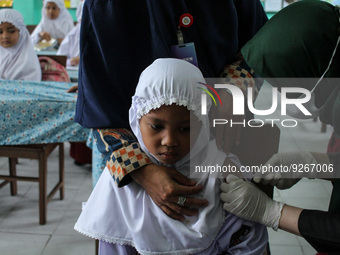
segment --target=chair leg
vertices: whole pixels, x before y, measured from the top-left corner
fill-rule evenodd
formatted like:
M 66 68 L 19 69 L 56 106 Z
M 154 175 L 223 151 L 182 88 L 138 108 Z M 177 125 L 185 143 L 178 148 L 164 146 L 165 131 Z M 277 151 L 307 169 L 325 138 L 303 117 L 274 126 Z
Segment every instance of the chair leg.
M 60 200 L 63 200 L 64 198 L 64 165 L 64 144 L 62 143 L 63 144 L 59 144 L 59 182 L 63 184 L 61 185 L 60 189 Z
M 95 241 L 95 255 L 98 255 L 99 251 L 98 253 L 99 249 L 99 241 L 97 238 Z
M 39 160 L 39 216 L 40 222 L 39 220 L 40 225 L 44 225 L 46 222 L 47 202 L 47 156 L 45 152 L 41 154 L 40 153 Z
M 16 170 L 17 158 L 9 158 L 9 175 L 12 177 L 16 176 Z M 13 196 L 17 195 L 17 181 L 11 181 L 10 183 L 10 187 L 11 195 Z

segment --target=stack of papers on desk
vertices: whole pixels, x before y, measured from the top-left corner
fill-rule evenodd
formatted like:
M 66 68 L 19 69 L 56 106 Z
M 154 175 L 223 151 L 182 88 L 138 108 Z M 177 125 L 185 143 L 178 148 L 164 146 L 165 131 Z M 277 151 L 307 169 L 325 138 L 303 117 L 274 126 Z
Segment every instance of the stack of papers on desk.
M 54 49 L 57 44 L 57 40 L 52 38 L 50 41 L 46 41 L 45 39 L 40 42 L 34 46 L 34 49 L 37 51 L 46 50 L 50 50 Z

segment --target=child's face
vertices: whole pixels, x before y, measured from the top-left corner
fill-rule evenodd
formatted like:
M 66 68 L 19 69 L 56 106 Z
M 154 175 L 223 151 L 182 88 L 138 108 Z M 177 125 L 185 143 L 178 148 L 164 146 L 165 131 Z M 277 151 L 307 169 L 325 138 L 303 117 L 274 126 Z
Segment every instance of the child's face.
M 143 116 L 140 121 L 140 127 L 143 141 L 147 149 L 161 162 L 165 164 L 172 164 L 178 161 L 190 152 L 190 120 L 195 117 L 191 117 L 189 111 L 186 107 L 174 105 L 167 106 L 163 105 L 158 109 L 150 111 L 148 114 Z
M 48 2 L 45 7 L 46 14 L 48 18 L 53 20 L 57 18 L 58 18 L 59 14 L 60 14 L 60 10 L 58 6 L 53 2 Z
M 16 45 L 19 40 L 19 31 L 13 24 L 5 22 L 0 24 L 0 45 L 5 48 L 9 48 L 15 45 Z

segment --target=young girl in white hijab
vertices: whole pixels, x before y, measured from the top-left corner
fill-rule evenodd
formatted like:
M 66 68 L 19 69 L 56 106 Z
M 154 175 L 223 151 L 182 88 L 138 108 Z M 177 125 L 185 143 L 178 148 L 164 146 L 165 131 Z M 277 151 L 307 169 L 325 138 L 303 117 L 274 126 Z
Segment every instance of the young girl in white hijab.
M 30 39 L 28 30 L 26 28 L 22 14 L 15 10 L 11 9 L 2 9 L 0 12 L 0 79 L 9 80 L 20 80 L 41 81 L 41 69 L 38 58 L 34 50 L 33 45 Z
M 79 48 L 80 31 L 81 23 L 82 11 L 84 3 L 83 1 L 78 4 L 76 12 L 77 20 L 77 24 L 66 36 L 60 45 L 58 50 L 57 55 L 66 55 L 67 57 L 67 66 L 78 66 L 79 62 L 79 53 L 80 55 Z
M 42 13 L 42 18 L 40 22 L 31 34 L 31 38 L 34 45 L 38 43 L 44 39 L 49 42 L 53 38 L 57 40 L 59 45 L 67 34 L 70 32 L 74 25 L 72 17 L 65 6 L 64 0 L 44 0 L 43 4 Z
M 227 158 L 225 154 L 217 149 L 215 140 L 210 140 L 209 129 L 209 120 L 207 115 L 201 115 L 201 96 L 202 90 L 196 87 L 203 88 L 204 79 L 198 68 L 188 62 L 177 59 L 159 59 L 145 69 L 140 77 L 129 113 L 130 125 L 142 148 L 154 163 L 171 166 L 186 176 L 197 179 L 197 184 L 205 186 L 203 190 L 193 197 L 207 200 L 210 204 L 199 209 L 197 214 L 193 216 L 187 216 L 184 221 L 175 220 L 167 216 L 152 200 L 143 188 L 134 182 L 121 188 L 117 186 L 106 167 L 86 204 L 75 226 L 76 230 L 90 237 L 100 240 L 99 254 L 136 254 L 136 250 L 141 254 L 151 255 L 158 254 L 199 254 L 203 255 L 230 254 L 263 254 L 268 238 L 266 228 L 262 225 L 246 221 L 224 211 L 220 199 L 220 174 L 208 173 L 190 174 L 190 166 L 214 166 L 218 163 L 221 167 Z M 180 206 L 195 198 L 179 196 L 178 202 L 174 202 Z M 190 135 L 196 138 L 193 146 L 190 145 Z M 212 104 L 209 100 L 207 108 Z

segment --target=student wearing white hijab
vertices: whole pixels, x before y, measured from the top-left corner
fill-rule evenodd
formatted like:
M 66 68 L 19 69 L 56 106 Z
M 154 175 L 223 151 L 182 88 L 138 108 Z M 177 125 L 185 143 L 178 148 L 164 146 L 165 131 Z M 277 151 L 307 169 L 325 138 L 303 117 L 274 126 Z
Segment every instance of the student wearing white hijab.
M 20 80 L 41 81 L 41 69 L 38 58 L 34 50 L 33 45 L 30 39 L 28 30 L 26 28 L 22 14 L 15 10 L 11 9 L 2 9 L 0 12 L 0 79 L 9 80 Z
M 66 36 L 60 45 L 58 50 L 57 55 L 66 55 L 67 57 L 67 66 L 78 66 L 79 62 L 79 55 L 80 51 L 79 48 L 80 31 L 81 23 L 82 11 L 84 3 L 83 1 L 78 4 L 76 12 L 77 20 L 77 24 Z
M 44 0 L 43 4 L 42 13 L 42 18 L 40 22 L 34 30 L 31 35 L 31 37 L 33 44 L 37 44 L 44 39 L 48 41 L 53 38 L 57 40 L 59 45 L 62 41 L 65 36 L 70 32 L 74 25 L 72 17 L 65 6 L 64 0 Z
M 154 254 L 202 254 L 206 255 L 226 252 L 230 254 L 263 254 L 268 238 L 266 228 L 262 225 L 242 220 L 234 215 L 224 212 L 219 196 L 220 175 L 208 173 L 190 174 L 190 166 L 200 166 L 223 165 L 228 158 L 237 164 L 235 157 L 228 157 L 222 152 L 217 149 L 215 140 L 210 140 L 209 129 L 209 120 L 207 115 L 201 115 L 201 90 L 196 87 L 204 88 L 204 79 L 199 69 L 190 63 L 177 59 L 159 59 L 145 69 L 140 77 L 129 113 L 130 125 L 143 150 L 154 163 L 172 166 L 182 174 L 196 178 L 198 184 L 204 187 L 199 194 L 192 197 L 185 197 L 179 194 L 178 201 L 173 201 L 181 211 L 185 203 L 189 203 L 198 198 L 206 200 L 206 205 L 198 210 L 197 214 L 186 217 L 184 221 L 175 220 L 166 215 L 153 201 L 142 187 L 134 182 L 121 188 L 117 187 L 107 167 L 103 172 L 75 225 L 75 229 L 81 233 L 93 238 L 100 240 L 99 254 L 136 254 L 136 250 L 141 254 L 149 255 Z M 197 135 L 193 147 L 190 146 L 191 129 Z M 208 109 L 212 102 L 208 101 Z

